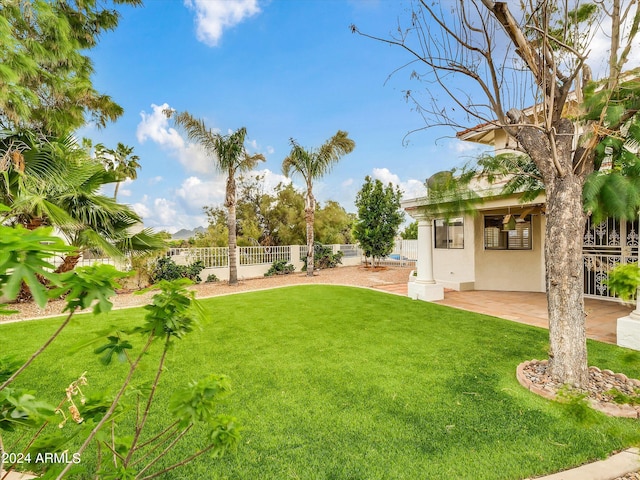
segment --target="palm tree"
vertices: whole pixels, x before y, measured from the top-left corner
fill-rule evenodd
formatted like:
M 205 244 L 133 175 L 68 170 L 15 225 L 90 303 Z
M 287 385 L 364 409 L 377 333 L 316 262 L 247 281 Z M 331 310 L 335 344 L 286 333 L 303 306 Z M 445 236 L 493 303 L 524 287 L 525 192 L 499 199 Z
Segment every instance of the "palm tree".
M 294 139 L 290 139 L 292 150 L 282 163 L 283 172 L 288 178 L 291 173 L 297 173 L 303 177 L 306 185 L 305 214 L 307 239 L 307 275 L 312 277 L 314 266 L 314 219 L 316 202 L 313 193 L 313 182 L 327 174 L 343 155 L 350 153 L 355 147 L 355 142 L 349 138 L 347 132 L 339 130 L 335 135 L 328 140 L 318 150 L 307 150 L 300 146 Z
M 78 247 L 78 251 L 89 249 L 102 251 L 113 257 L 122 257 L 128 253 L 152 251 L 166 248 L 166 244 L 158 235 L 147 229 L 135 234 L 131 233 L 131 228 L 140 223 L 141 219 L 131 208 L 99 193 L 102 186 L 114 181 L 114 171 L 108 171 L 70 136 L 59 139 L 41 137 L 29 132 L 21 132 L 10 135 L 0 136 L 0 158 L 12 159 L 0 165 L 0 201 L 10 208 L 4 219 L 31 229 L 41 225 L 54 225 L 65 236 L 69 244 Z M 58 271 L 68 271 L 74 268 L 79 259 L 79 254 L 66 256 Z
M 116 179 L 113 199 L 116 201 L 120 183 L 127 179 L 135 180 L 137 177 L 137 171 L 141 166 L 139 162 L 140 158 L 136 155 L 132 155 L 134 148 L 125 145 L 119 142 L 116 149 L 109 149 L 100 144 L 95 146 L 96 155 L 107 169 L 115 174 Z
M 249 155 L 244 145 L 247 132 L 243 127 L 228 135 L 222 135 L 206 127 L 203 121 L 195 118 L 187 112 L 176 113 L 172 111 L 166 111 L 167 116 L 174 116 L 175 124 L 185 130 L 189 139 L 198 143 L 212 159 L 216 170 L 227 174 L 225 199 L 224 205 L 227 209 L 228 241 L 229 255 L 229 285 L 234 285 L 238 283 L 237 275 L 236 238 L 236 210 L 237 204 L 236 173 L 249 171 L 254 168 L 259 161 L 265 161 L 264 155 L 260 154 Z
M 65 211 L 58 207 L 45 192 L 55 186 L 60 191 L 66 187 L 75 174 L 75 165 L 80 161 L 79 156 L 83 154 L 77 147 L 77 143 L 72 136 L 57 137 L 48 137 L 29 130 L 22 130 L 14 132 L 4 131 L 0 134 L 0 203 L 12 208 L 7 218 L 12 224 L 20 224 L 29 229 L 33 229 L 41 225 L 66 225 L 74 222 Z
M 138 254 L 161 250 L 167 247 L 163 237 L 147 228 L 132 234 L 133 229 L 143 221 L 128 205 L 120 204 L 114 199 L 99 193 L 102 186 L 113 182 L 112 172 L 105 171 L 102 165 L 97 163 L 86 163 L 76 167 L 76 173 L 72 187 L 60 192 L 52 192 L 55 196 L 55 203 L 72 218 L 75 222 L 58 227 L 70 245 L 78 247 L 78 251 L 91 250 L 102 252 L 113 258 L 122 258 L 127 254 Z M 72 270 L 79 260 L 79 255 L 68 255 L 56 271 L 61 272 Z

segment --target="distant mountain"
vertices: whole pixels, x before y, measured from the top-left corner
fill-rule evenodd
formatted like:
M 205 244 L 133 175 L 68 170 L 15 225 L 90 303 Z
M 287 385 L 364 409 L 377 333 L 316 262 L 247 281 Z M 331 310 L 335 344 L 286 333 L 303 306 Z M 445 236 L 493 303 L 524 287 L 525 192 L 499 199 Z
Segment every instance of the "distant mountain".
M 187 240 L 193 237 L 198 233 L 204 233 L 207 229 L 204 227 L 197 227 L 192 230 L 182 229 L 172 234 L 172 240 Z

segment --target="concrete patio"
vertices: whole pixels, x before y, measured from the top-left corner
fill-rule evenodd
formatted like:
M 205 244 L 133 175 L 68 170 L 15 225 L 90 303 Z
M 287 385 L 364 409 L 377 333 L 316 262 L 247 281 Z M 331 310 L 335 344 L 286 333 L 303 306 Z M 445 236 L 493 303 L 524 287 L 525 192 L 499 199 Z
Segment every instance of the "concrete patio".
M 445 290 L 445 299 L 435 303 L 494 316 L 522 323 L 544 328 L 548 328 L 546 293 L 528 292 L 483 291 L 455 291 Z M 633 310 L 632 306 L 624 305 L 616 301 L 611 301 L 586 298 L 585 303 L 585 309 L 587 316 L 587 334 L 590 339 L 616 344 L 616 327 L 617 319 L 627 315 Z M 377 287 L 382 290 L 401 295 L 407 295 L 407 284 L 395 284 Z

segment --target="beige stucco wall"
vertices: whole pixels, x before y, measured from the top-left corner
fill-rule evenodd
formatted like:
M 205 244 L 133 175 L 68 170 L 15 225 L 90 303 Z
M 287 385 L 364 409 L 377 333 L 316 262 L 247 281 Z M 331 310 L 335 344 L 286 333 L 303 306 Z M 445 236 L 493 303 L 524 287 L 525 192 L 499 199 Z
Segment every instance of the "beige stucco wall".
M 441 284 L 446 288 L 450 288 L 456 290 L 473 290 L 475 277 L 474 262 L 474 221 L 473 217 L 468 215 L 464 217 L 464 249 L 449 249 L 433 248 L 433 259 L 434 277 L 437 283 Z
M 480 214 L 474 221 L 475 231 L 475 290 L 522 291 L 545 292 L 544 273 L 544 227 L 545 220 L 543 215 L 537 214 L 532 216 L 532 250 L 485 250 L 483 234 L 484 224 L 484 214 Z

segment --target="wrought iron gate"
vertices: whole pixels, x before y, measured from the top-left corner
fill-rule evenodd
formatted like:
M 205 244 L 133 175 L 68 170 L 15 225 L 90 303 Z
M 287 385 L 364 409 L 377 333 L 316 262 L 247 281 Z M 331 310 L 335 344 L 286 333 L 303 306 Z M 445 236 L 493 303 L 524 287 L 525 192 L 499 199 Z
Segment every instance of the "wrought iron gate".
M 615 297 L 609 290 L 605 282 L 608 277 L 609 270 L 621 263 L 638 263 L 638 244 L 639 236 L 637 219 L 633 221 L 621 221 L 611 218 L 604 221 L 599 224 L 593 225 L 590 218 L 588 218 L 583 241 L 584 289 L 584 295 L 604 299 Z

